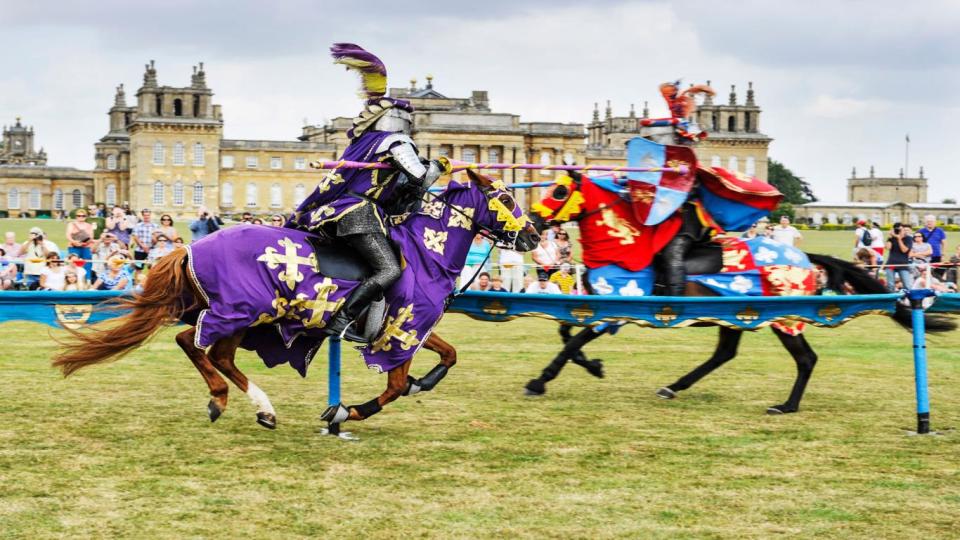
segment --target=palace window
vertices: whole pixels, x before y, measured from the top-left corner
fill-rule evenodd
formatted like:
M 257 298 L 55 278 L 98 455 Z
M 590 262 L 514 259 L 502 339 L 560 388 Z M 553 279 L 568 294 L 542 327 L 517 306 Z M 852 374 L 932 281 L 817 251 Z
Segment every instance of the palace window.
M 226 207 L 232 207 L 234 203 L 233 191 L 233 184 L 230 182 L 224 182 L 221 187 L 221 204 Z
M 63 204 L 64 198 L 62 189 L 54 189 L 54 198 L 53 205 L 55 210 L 63 210 Z
M 280 183 L 273 183 L 270 189 L 270 206 L 273 208 L 278 208 L 282 206 L 282 189 Z
M 20 209 L 20 201 L 19 190 L 15 187 L 11 187 L 8 191 L 8 198 L 7 205 L 8 209 Z
M 540 154 L 539 161 L 541 165 L 551 165 L 551 154 L 546 151 L 541 151 Z M 540 173 L 543 176 L 549 176 L 553 174 L 551 171 L 545 170 L 541 170 Z
M 113 170 L 117 169 L 117 158 L 116 154 L 108 154 L 106 164 L 107 162 L 107 170 Z
M 200 206 L 203 204 L 204 196 L 204 185 L 198 181 L 193 184 L 192 201 L 193 206 Z
M 493 147 L 488 150 L 488 161 L 492 163 L 500 163 L 501 159 L 501 153 L 499 148 Z
M 105 201 L 107 206 L 110 207 L 116 205 L 117 197 L 117 190 L 115 184 L 108 184 L 106 187 Z M 62 193 L 60 195 L 62 198 Z
M 294 161 L 294 168 L 297 170 L 305 170 L 306 168 L 306 159 L 302 157 L 297 157 Z
M 727 169 L 731 171 L 731 172 L 738 171 L 738 158 L 735 156 L 731 156 L 728 160 L 728 164 Z
M 252 207 L 257 206 L 258 193 L 258 189 L 256 184 L 251 182 L 247 184 L 246 189 L 246 205 Z
M 176 206 L 182 206 L 184 203 L 184 187 L 182 182 L 179 181 L 173 184 L 173 204 Z
M 163 183 L 159 181 L 155 181 L 153 188 L 152 204 L 156 206 L 164 205 L 165 201 L 165 191 Z
M 754 157 L 747 157 L 745 165 L 745 174 L 749 176 L 756 176 L 756 166 Z
M 462 150 L 462 161 L 473 163 L 477 162 L 477 153 L 475 147 L 464 147 Z
M 282 158 L 278 157 L 271 157 L 270 164 L 270 168 L 275 170 L 277 169 L 281 169 L 282 167 Z
M 722 162 L 720 156 L 716 155 L 712 155 L 714 156 L 711 156 L 711 161 L 710 166 L 713 167 L 720 167 L 722 166 Z
M 183 106 L 182 101 L 179 97 L 173 100 L 174 110 L 174 116 L 178 117 L 183 115 Z
M 299 206 L 303 201 L 306 197 L 305 186 L 302 184 L 297 184 L 294 189 L 294 196 L 293 200 L 294 206 Z M 301 157 L 297 159 L 302 159 Z
M 201 143 L 198 142 L 193 145 L 193 157 L 192 161 L 194 166 L 201 166 L 205 165 L 205 159 L 204 148 Z
M 192 95 L 193 115 L 195 117 L 200 117 L 200 96 L 197 94 Z
M 736 130 L 736 116 L 731 114 L 728 118 L 728 129 L 727 131 L 731 132 L 735 132 Z
M 31 188 L 29 196 L 29 208 L 35 210 L 40 209 L 41 203 L 41 194 L 39 188 Z
M 163 165 L 165 159 L 163 143 L 156 142 L 153 148 L 153 164 L 158 165 Z
M 82 208 L 84 203 L 83 198 L 83 194 L 80 189 L 74 189 L 72 192 L 72 200 L 74 208 Z
M 258 168 L 258 160 L 256 156 L 250 156 L 246 157 L 246 168 L 250 169 L 254 169 Z
M 185 152 L 184 145 L 179 142 L 174 144 L 173 151 L 173 165 L 185 165 Z
M 222 155 L 222 168 L 230 169 L 234 168 L 235 163 L 234 156 L 230 155 Z

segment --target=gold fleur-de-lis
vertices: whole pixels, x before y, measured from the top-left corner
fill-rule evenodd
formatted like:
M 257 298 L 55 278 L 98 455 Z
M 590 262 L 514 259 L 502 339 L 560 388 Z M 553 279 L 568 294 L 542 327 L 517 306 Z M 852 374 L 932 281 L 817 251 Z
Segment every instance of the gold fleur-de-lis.
M 286 283 L 289 289 L 293 289 L 297 283 L 303 280 L 304 276 L 299 270 L 300 265 L 316 268 L 316 258 L 312 251 L 308 257 L 303 257 L 298 254 L 298 248 L 303 247 L 299 244 L 294 242 L 289 237 L 285 237 L 277 243 L 284 248 L 284 254 L 279 253 L 274 247 L 267 247 L 264 253 L 258 257 L 256 261 L 265 262 L 268 268 L 272 270 L 284 266 L 277 277 Z
M 423 205 L 421 209 L 421 212 L 428 215 L 433 218 L 438 220 L 442 218 L 443 210 L 444 206 L 442 202 L 437 200 L 433 200 Z
M 319 194 L 327 191 L 334 185 L 338 184 L 342 184 L 344 180 L 341 175 L 337 174 L 332 172 L 324 176 L 319 182 L 317 187 Z
M 297 299 L 291 302 L 291 307 L 295 309 L 299 312 L 310 310 L 311 312 L 310 317 L 302 319 L 306 328 L 321 328 L 325 326 L 324 314 L 328 313 L 332 313 L 338 310 L 344 302 L 343 298 L 333 302 L 329 301 L 329 296 L 339 289 L 338 285 L 333 284 L 332 280 L 325 276 L 322 280 L 314 285 L 314 290 L 317 296 L 312 300 L 305 294 L 301 293 L 297 295 Z
M 334 214 L 335 213 L 335 209 L 328 205 L 324 205 L 311 212 L 310 217 L 311 224 L 315 224 Z
M 290 304 L 289 300 L 281 295 L 280 291 L 275 289 L 275 297 L 272 301 L 273 312 L 259 314 L 258 319 L 250 326 L 257 326 L 263 324 L 269 324 L 281 318 L 296 318 L 294 314 L 290 312 Z
M 452 209 L 450 215 L 447 225 L 450 227 L 459 227 L 470 230 L 472 226 L 473 216 L 474 218 L 475 208 L 464 208 L 457 205 L 451 205 Z
M 445 245 L 448 235 L 448 231 L 437 231 L 428 227 L 424 227 L 423 239 L 425 247 L 430 250 L 442 255 L 444 254 Z
M 389 315 L 382 335 L 370 346 L 373 353 L 392 350 L 393 345 L 390 340 L 394 339 L 397 340 L 401 349 L 405 351 L 420 343 L 416 330 L 404 331 L 401 327 L 405 324 L 413 321 L 413 303 L 400 309 L 395 317 Z

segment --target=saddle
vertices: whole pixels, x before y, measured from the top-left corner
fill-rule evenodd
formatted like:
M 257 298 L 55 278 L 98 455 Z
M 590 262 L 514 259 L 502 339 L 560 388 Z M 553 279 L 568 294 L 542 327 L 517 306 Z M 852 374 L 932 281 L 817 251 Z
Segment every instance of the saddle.
M 316 261 L 315 271 L 326 277 L 351 281 L 362 281 L 374 274 L 370 264 L 345 243 L 318 236 L 309 236 L 308 241 L 314 250 Z M 345 340 L 366 345 L 372 343 L 381 333 L 386 317 L 387 306 L 384 298 L 382 297 L 363 309 L 355 324 L 342 336 Z M 400 258 L 399 247 L 391 239 L 390 242 L 396 255 Z
M 723 269 L 722 255 L 723 251 L 721 245 L 714 242 L 694 244 L 684 259 L 684 266 L 687 275 L 706 274 L 718 273 Z

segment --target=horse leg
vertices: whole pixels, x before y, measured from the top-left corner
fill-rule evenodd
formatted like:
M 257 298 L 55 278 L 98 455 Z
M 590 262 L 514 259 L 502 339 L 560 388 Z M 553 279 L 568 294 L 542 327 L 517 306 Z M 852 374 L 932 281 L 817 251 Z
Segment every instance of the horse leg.
M 407 385 L 402 395 L 413 395 L 422 391 L 430 391 L 447 375 L 449 368 L 453 367 L 457 361 L 457 353 L 455 348 L 435 333 L 432 333 L 424 344 L 424 348 L 436 352 L 440 357 L 440 363 L 430 370 L 427 375 L 419 379 L 415 379 L 411 376 L 407 375 Z
M 806 387 L 809 381 L 818 358 L 802 334 L 794 336 L 774 328 L 775 333 L 794 359 L 797 367 L 797 376 L 789 397 L 785 403 L 767 408 L 767 414 L 780 414 L 797 412 Z
M 194 346 L 195 327 L 191 327 L 176 336 L 176 342 L 190 359 L 206 382 L 210 390 L 211 399 L 208 404 L 207 411 L 211 422 L 215 422 L 226 408 L 228 397 L 228 386 L 211 363 L 210 359 L 203 350 Z
M 235 366 L 235 355 L 243 337 L 243 331 L 230 337 L 219 340 L 212 346 L 209 357 L 216 368 L 242 391 L 246 393 L 251 401 L 257 408 L 257 423 L 269 429 L 275 429 L 277 423 L 275 411 L 266 393 L 250 380 Z
M 570 358 L 575 358 L 577 354 L 583 355 L 581 350 L 583 346 L 604 334 L 606 330 L 595 331 L 591 328 L 585 328 L 574 336 L 566 340 L 563 348 L 560 352 L 542 372 L 539 378 L 530 380 L 525 387 L 525 395 L 542 395 L 546 392 L 545 384 L 557 377 L 564 366 Z M 564 338 L 564 333 L 561 329 L 561 337 Z
M 586 369 L 588 373 L 598 378 L 604 378 L 603 364 L 601 359 L 588 359 L 582 350 L 578 350 L 570 360 L 574 363 Z M 572 326 L 567 324 L 561 324 L 559 330 L 563 344 L 567 344 L 572 337 L 571 332 Z
M 708 360 L 685 375 L 672 384 L 661 388 L 656 391 L 657 396 L 664 399 L 674 399 L 678 392 L 687 389 L 704 377 L 718 368 L 736 356 L 739 343 L 742 336 L 742 331 L 724 327 L 720 327 L 719 340 L 715 352 Z
M 402 395 L 407 388 L 408 382 L 408 374 L 412 359 L 388 372 L 387 389 L 379 396 L 363 404 L 346 407 L 338 405 L 328 407 L 321 416 L 321 420 L 330 423 L 341 423 L 347 420 L 353 420 L 357 421 L 366 419 L 380 412 L 383 406 L 395 400 Z

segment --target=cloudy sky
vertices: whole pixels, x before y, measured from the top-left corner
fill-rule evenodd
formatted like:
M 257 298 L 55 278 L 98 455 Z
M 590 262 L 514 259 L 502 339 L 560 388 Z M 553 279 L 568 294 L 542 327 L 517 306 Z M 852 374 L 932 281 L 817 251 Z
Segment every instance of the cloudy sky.
M 333 41 L 354 41 L 379 55 L 389 67 L 391 86 L 406 86 L 410 78 L 433 74 L 437 91 L 458 98 L 475 89 L 489 90 L 493 110 L 521 114 L 522 120 L 588 122 L 594 101 L 612 100 L 615 114 L 626 115 L 630 104 L 648 100 L 654 115 L 666 112 L 657 94 L 657 83 L 679 77 L 690 83 L 711 80 L 724 101 L 732 83 L 743 100 L 747 81 L 752 81 L 763 113 L 760 129 L 774 138 L 769 154 L 812 183 L 821 200 L 842 200 L 852 165 L 863 175 L 873 163 L 878 175 L 895 176 L 904 164 L 904 137 L 910 134 L 910 173 L 923 164 L 931 185 L 931 200 L 960 196 L 960 184 L 955 170 L 960 102 L 960 3 L 942 0 L 909 3 L 900 1 L 618 1 L 520 0 L 385 2 L 330 2 L 323 0 L 142 1 L 50 2 L 0 1 L 0 122 L 8 124 L 18 115 L 37 129 L 38 144 L 45 146 L 52 164 L 92 168 L 94 142 L 107 132 L 107 114 L 116 84 L 125 83 L 130 99 L 141 84 L 144 62 L 155 59 L 161 85 L 188 86 L 192 65 L 204 60 L 208 81 L 224 111 L 226 138 L 294 139 L 304 123 L 357 113 L 356 80 L 330 63 L 326 50 Z

